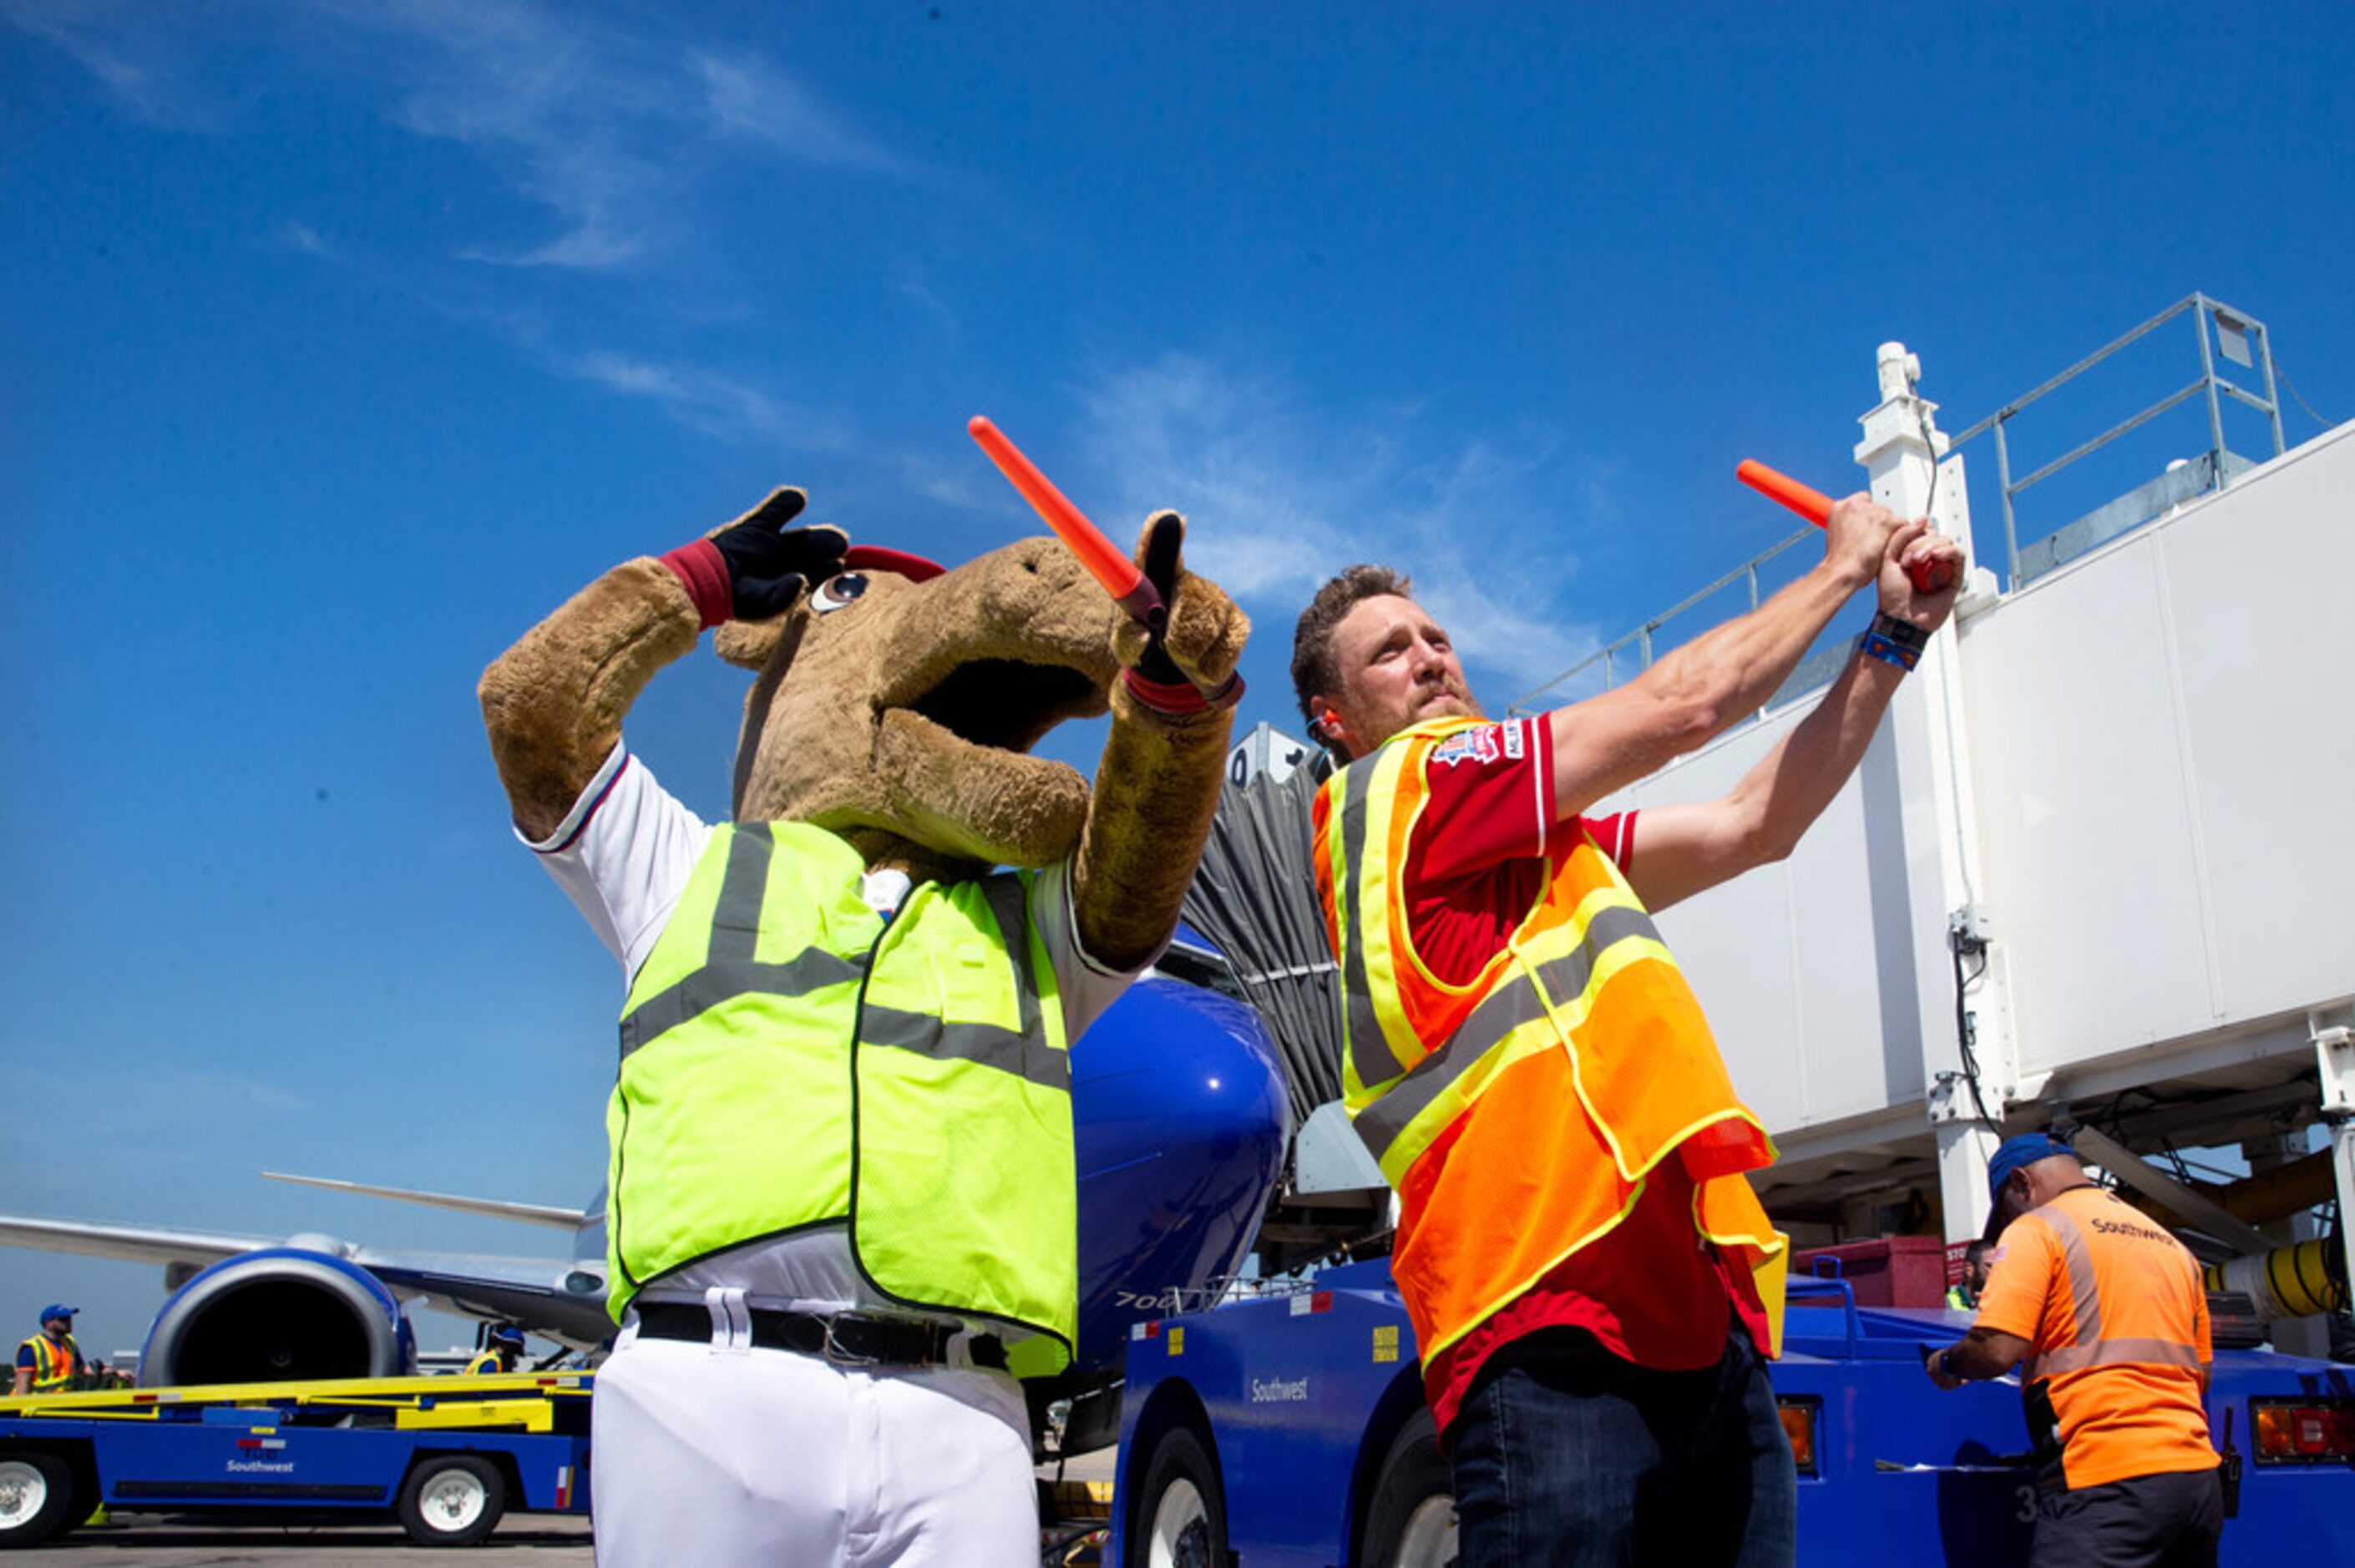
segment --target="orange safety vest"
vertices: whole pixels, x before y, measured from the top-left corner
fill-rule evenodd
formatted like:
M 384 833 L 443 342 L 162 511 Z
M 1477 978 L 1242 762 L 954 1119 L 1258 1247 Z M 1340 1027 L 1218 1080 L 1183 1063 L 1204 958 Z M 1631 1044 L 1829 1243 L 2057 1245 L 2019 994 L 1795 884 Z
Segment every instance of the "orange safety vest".
M 1734 1250 L 1753 1271 L 1777 1265 L 1784 1248 L 1742 1172 L 1771 1164 L 1774 1150 L 1759 1119 L 1738 1100 L 1695 997 L 1621 872 L 1587 833 L 1549 850 L 1549 881 L 1504 946 L 1469 984 L 1453 985 L 1432 974 L 1413 948 L 1403 892 L 1410 837 L 1427 798 L 1431 755 L 1451 736 L 1486 722 L 1457 718 L 1416 725 L 1331 778 L 1318 794 L 1312 821 L 1316 877 L 1344 991 L 1344 1090 L 1353 1124 L 1402 1200 L 1391 1267 L 1427 1361 L 1626 1218 L 1659 1160 L 1679 1157 L 1695 1185 L 1692 1219 L 1697 1237 Z
M 35 1356 L 33 1392 L 63 1392 L 69 1388 L 82 1364 L 77 1343 L 69 1334 L 62 1345 L 56 1344 L 44 1332 L 23 1342 L 33 1349 Z

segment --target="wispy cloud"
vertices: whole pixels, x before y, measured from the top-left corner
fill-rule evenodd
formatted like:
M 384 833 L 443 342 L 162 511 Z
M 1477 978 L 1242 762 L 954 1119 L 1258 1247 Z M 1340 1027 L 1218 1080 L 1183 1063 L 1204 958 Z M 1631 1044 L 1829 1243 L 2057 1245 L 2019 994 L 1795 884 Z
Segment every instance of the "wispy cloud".
M 673 238 L 684 171 L 655 153 L 664 141 L 678 142 L 674 109 L 661 79 L 677 69 L 644 46 L 576 18 L 561 18 L 529 0 L 351 0 L 333 11 L 348 29 L 391 44 L 372 58 L 397 89 L 391 118 L 413 133 L 467 146 L 518 194 L 557 216 L 559 229 L 549 238 L 518 247 L 469 245 L 463 253 L 472 260 L 519 266 L 600 270 L 626 266 L 666 247 Z
M 319 232 L 309 224 L 296 220 L 291 220 L 281 225 L 277 232 L 278 241 L 288 248 L 314 257 L 327 258 L 334 254 Z
M 1562 543 L 1576 521 L 1563 495 L 1592 497 L 1589 481 L 1551 433 L 1535 428 L 1469 437 L 1450 430 L 1428 408 L 1314 408 L 1275 376 L 1205 357 L 1172 354 L 1152 362 L 1104 371 L 1081 390 L 1085 427 L 1097 465 L 1124 499 L 1124 517 L 1174 505 L 1195 523 L 1188 557 L 1235 594 L 1286 624 L 1318 585 L 1345 566 L 1371 557 L 1412 574 L 1421 599 L 1447 625 L 1467 662 L 1514 682 L 1514 693 L 1560 672 L 1598 645 L 1593 626 L 1566 619 L 1560 605 L 1577 560 Z
M 837 417 L 781 400 L 731 376 L 702 366 L 651 360 L 604 350 L 552 357 L 550 366 L 560 373 L 652 404 L 681 424 L 718 440 L 739 442 L 779 442 L 807 450 L 844 450 L 851 441 L 849 432 Z
M 779 65 L 749 48 L 684 37 L 663 20 L 623 12 L 623 21 L 528 0 L 236 0 L 217 7 L 158 8 L 139 0 L 0 0 L 0 19 L 63 49 L 113 97 L 144 118 L 184 126 L 210 119 L 202 106 L 263 51 L 282 51 L 295 76 L 350 86 L 386 120 L 419 138 L 461 147 L 517 199 L 506 218 L 477 203 L 464 208 L 525 239 L 494 239 L 487 229 L 438 239 L 439 255 L 421 259 L 349 228 L 291 216 L 275 222 L 261 241 L 345 270 L 372 287 L 487 330 L 554 374 L 644 402 L 686 428 L 730 444 L 850 453 L 900 473 L 904 487 L 946 504 L 975 504 L 962 475 L 860 440 L 845 416 L 773 395 L 755 373 L 677 349 L 622 347 L 628 336 L 654 343 L 685 313 L 716 321 L 734 309 L 684 241 L 704 220 L 709 188 L 752 159 L 869 179 L 922 180 L 925 174 Z M 662 268 L 686 280 L 656 322 L 602 318 L 585 326 L 543 289 L 510 279 L 513 269 L 598 273 Z M 917 281 L 910 296 L 954 326 L 954 316 Z
M 144 120 L 178 128 L 212 128 L 251 50 L 289 48 L 299 71 L 354 79 L 382 101 L 387 118 L 418 136 L 464 146 L 513 193 L 555 220 L 552 234 L 525 242 L 459 241 L 455 253 L 475 262 L 593 272 L 637 266 L 676 252 L 697 222 L 698 185 L 730 155 L 761 157 L 864 177 L 914 177 L 920 171 L 783 67 L 745 48 L 682 42 L 652 22 L 637 31 L 540 0 L 253 0 L 224 7 L 160 7 L 135 0 L 0 0 L 0 18 L 65 50 L 118 101 Z
M 719 132 L 818 166 L 899 175 L 911 172 L 910 164 L 868 139 L 835 111 L 820 104 L 809 88 L 750 55 L 726 59 L 696 50 L 688 58 L 704 83 L 704 107 L 710 123 Z
M 306 222 L 290 219 L 272 233 L 270 242 L 335 266 L 371 289 L 402 296 L 417 307 L 465 323 L 506 344 L 548 373 L 643 403 L 685 428 L 718 441 L 742 447 L 856 454 L 890 466 L 901 461 L 895 452 L 870 450 L 858 438 L 855 423 L 837 409 L 779 397 L 749 373 L 673 355 L 605 344 L 581 344 L 535 303 L 516 303 L 513 292 L 484 280 L 424 281 L 399 262 L 360 246 L 328 238 Z M 934 494 L 932 486 L 911 471 L 908 487 Z
M 180 34 L 174 18 L 130 0 L 0 0 L 0 20 L 60 49 L 82 67 L 137 119 L 156 126 L 178 131 L 209 131 L 219 127 L 219 108 L 189 79 L 179 59 Z
M 601 270 L 628 266 L 673 249 L 693 220 L 692 188 L 721 143 L 819 168 L 868 175 L 905 174 L 908 167 L 787 71 L 747 49 L 731 48 L 726 59 L 709 49 L 622 32 L 530 0 L 346 0 L 338 10 L 349 26 L 400 38 L 429 69 L 411 72 L 397 117 L 410 131 L 474 148 L 522 195 L 559 215 L 562 227 L 552 238 L 517 249 L 476 248 L 472 258 L 519 266 Z

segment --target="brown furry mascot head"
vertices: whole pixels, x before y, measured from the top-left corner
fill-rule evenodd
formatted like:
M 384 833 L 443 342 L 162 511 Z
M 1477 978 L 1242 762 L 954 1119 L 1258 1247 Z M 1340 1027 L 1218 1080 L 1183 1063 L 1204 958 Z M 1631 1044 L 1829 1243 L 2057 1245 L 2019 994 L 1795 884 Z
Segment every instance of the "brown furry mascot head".
M 1074 890 L 1082 939 L 1100 961 L 1121 966 L 1147 955 L 1171 927 L 1214 809 L 1246 620 L 1220 590 L 1177 564 L 1184 523 L 1172 512 L 1147 520 L 1138 558 L 1164 585 L 1171 614 L 1166 635 L 1150 642 L 1053 538 L 1021 539 L 947 571 L 885 549 L 850 548 L 838 530 L 790 527 L 805 497 L 787 488 L 694 546 L 613 567 L 530 632 L 485 673 L 480 692 L 494 752 L 520 830 L 536 840 L 556 829 L 618 741 L 623 715 L 655 671 L 690 648 L 703 626 L 716 624 L 720 655 L 756 672 L 737 746 L 732 809 L 738 821 L 797 821 L 829 829 L 857 846 L 871 869 L 898 866 L 920 880 L 969 876 L 996 864 L 1039 867 L 1077 852 Z M 1028 754 L 1055 724 L 1106 711 L 1114 722 L 1092 788 L 1073 768 Z

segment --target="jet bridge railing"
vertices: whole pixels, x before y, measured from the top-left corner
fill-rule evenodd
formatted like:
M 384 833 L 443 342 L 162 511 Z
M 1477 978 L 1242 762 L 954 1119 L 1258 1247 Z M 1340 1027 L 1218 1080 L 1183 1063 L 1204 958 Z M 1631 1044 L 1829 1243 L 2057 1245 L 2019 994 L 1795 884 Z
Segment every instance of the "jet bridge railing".
M 1966 429 L 1952 443 L 1955 450 L 1987 431 L 1993 434 L 2007 551 L 2006 583 L 2015 587 L 2103 540 L 2208 489 L 2222 489 L 2249 464 L 2226 446 L 2222 419 L 2223 400 L 2229 397 L 2267 417 L 2275 457 L 2286 450 L 2269 329 L 2247 313 L 2195 291 Z M 2012 473 L 2008 427 L 2022 410 L 2187 312 L 2192 316 L 2200 373 L 2185 386 L 2016 480 Z M 2023 492 L 2197 396 L 2204 397 L 2211 447 L 2186 471 L 2176 471 L 2058 531 L 2049 542 L 2021 549 L 2015 501 Z M 2216 362 L 2219 355 L 2262 373 L 2264 394 L 2259 396 L 2220 375 Z
M 1941 456 L 1991 430 L 1996 450 L 2007 548 L 2005 584 L 2014 587 L 2194 495 L 2223 488 L 2253 464 L 2226 447 L 2222 425 L 2222 404 L 2227 397 L 2267 416 L 2275 457 L 2286 450 L 2269 328 L 2247 313 L 2196 291 L 1987 416 L 1955 438 Z M 2008 426 L 2022 410 L 2185 313 L 2193 313 L 2200 373 L 2186 386 L 2015 481 L 2011 474 Z M 2211 450 L 2024 548 L 2019 543 L 2015 500 L 2021 493 L 2195 397 L 2205 396 Z M 1601 666 L 1601 690 L 1607 690 L 1654 663 L 1656 637 L 1671 620 L 1739 583 L 1746 587 L 1748 609 L 1755 610 L 1762 599 L 1761 568 L 1817 531 L 1802 528 L 1517 698 L 1508 707 L 1509 717 L 1536 713 L 1538 701 Z M 1844 642 L 1811 654 L 1762 709 L 1762 714 L 1831 679 L 1847 650 Z M 2263 397 L 2239 386 L 2217 371 L 2218 355 L 2261 371 Z
M 1637 673 L 1649 669 L 1654 660 L 1654 637 L 1674 619 L 1738 583 L 1746 587 L 1748 610 L 1756 610 L 1762 600 L 1761 568 L 1802 540 L 1820 536 L 1816 527 L 1803 527 L 1714 581 L 1646 620 L 1639 627 L 1591 653 L 1550 680 L 1512 701 L 1508 709 L 1508 716 L 1519 716 L 1538 711 L 1531 705 L 1541 696 L 1571 683 L 1598 663 L 1602 666 L 1602 690 L 1611 690 L 1618 681 L 1618 665 L 1632 662 Z M 1809 671 L 1804 665 L 1785 686 L 1784 691 L 1802 690 Z M 1767 705 L 1771 708 L 1784 695 L 1780 692 Z

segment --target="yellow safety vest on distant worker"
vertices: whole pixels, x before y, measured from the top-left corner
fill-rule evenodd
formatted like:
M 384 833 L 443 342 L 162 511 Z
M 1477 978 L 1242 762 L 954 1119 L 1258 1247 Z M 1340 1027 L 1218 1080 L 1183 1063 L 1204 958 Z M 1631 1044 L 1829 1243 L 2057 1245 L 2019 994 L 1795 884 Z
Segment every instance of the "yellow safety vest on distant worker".
M 617 1319 L 645 1285 L 698 1258 L 805 1226 L 845 1221 L 860 1271 L 882 1293 L 907 1305 L 996 1324 L 1017 1375 L 1048 1374 L 1068 1364 L 1076 1331 L 1076 1189 L 1068 1055 L 1058 981 L 1044 944 L 1028 921 L 1029 872 L 914 888 L 888 923 L 861 895 L 863 860 L 841 837 L 805 823 L 728 824 L 717 829 L 632 988 L 622 1021 L 622 1067 L 608 1106 L 610 1310 Z
M 19 1348 L 31 1347 L 35 1356 L 32 1393 L 67 1392 L 70 1389 L 83 1363 L 75 1340 L 69 1334 L 60 1346 L 44 1333 L 28 1339 Z
M 1548 883 L 1505 945 L 1471 983 L 1455 986 L 1433 976 L 1412 948 L 1403 883 L 1412 831 L 1426 800 L 1432 753 L 1451 736 L 1486 722 L 1457 718 L 1416 725 L 1327 780 L 1316 800 L 1312 832 L 1319 887 L 1344 985 L 1344 1097 L 1355 1127 L 1403 1200 L 1391 1265 L 1425 1359 L 1452 1344 L 1625 1218 L 1658 1161 L 1680 1157 L 1693 1182 L 1696 1236 L 1735 1250 L 1761 1278 L 1772 1320 L 1784 1248 L 1742 1172 L 1772 1163 L 1773 1147 L 1758 1119 L 1736 1097 L 1710 1033 L 1679 969 L 1619 870 L 1586 833 L 1550 850 Z
M 500 1355 L 496 1350 L 486 1350 L 475 1354 L 464 1370 L 464 1375 L 485 1375 L 500 1373 L 503 1370 Z

